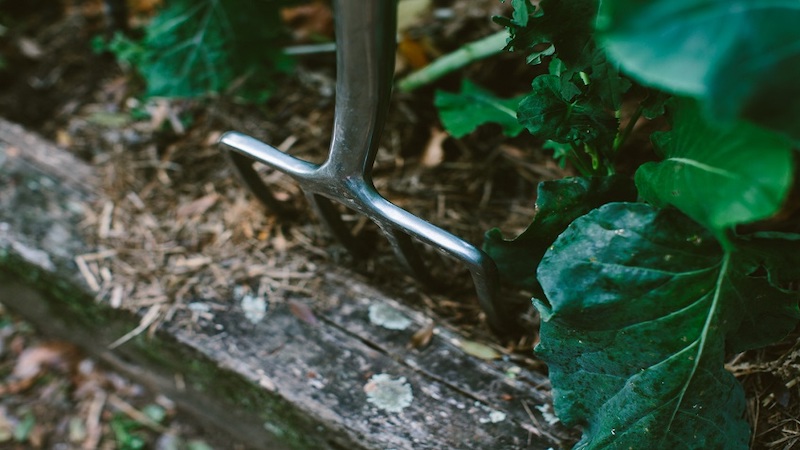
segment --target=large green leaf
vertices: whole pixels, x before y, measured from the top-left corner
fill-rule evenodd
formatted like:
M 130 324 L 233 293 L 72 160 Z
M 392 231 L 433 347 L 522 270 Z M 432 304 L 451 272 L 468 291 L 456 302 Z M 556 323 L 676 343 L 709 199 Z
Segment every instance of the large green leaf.
M 643 84 L 658 87 L 671 92 L 703 99 L 715 117 L 729 119 L 743 117 L 790 134 L 796 139 L 800 139 L 800 50 L 800 0 L 603 0 L 597 20 L 602 42 L 612 58 L 620 63 L 624 70 Z
M 635 200 L 637 193 L 630 179 L 619 176 L 610 177 L 572 178 L 542 182 L 537 186 L 536 215 L 526 230 L 513 240 L 505 240 L 500 230 L 496 228 L 490 230 L 486 233 L 483 248 L 496 262 L 502 279 L 507 283 L 532 290 L 536 295 L 542 291 L 536 279 L 536 268 L 547 249 L 573 220 L 608 202 L 630 201 Z
M 672 132 L 653 134 L 654 142 L 664 161 L 644 164 L 637 170 L 635 178 L 638 189 L 643 198 L 657 206 L 672 205 L 716 232 L 736 225 L 768 218 L 778 211 L 786 198 L 793 180 L 793 153 L 790 140 L 746 122 L 722 127 L 705 121 L 695 104 L 687 99 L 674 104 Z
M 140 49 L 133 62 L 146 81 L 148 96 L 191 97 L 227 91 L 237 85 L 244 90 L 244 95 L 257 95 L 272 87 L 271 82 L 276 73 L 288 67 L 286 59 L 276 42 L 284 33 L 278 13 L 287 0 L 256 1 L 244 0 L 170 0 L 147 27 Z
M 460 138 L 474 131 L 477 127 L 486 123 L 496 123 L 501 125 L 504 134 L 508 136 L 517 136 L 525 128 L 517 121 L 517 108 L 522 97 L 507 99 L 500 98 L 474 84 L 465 78 L 462 83 L 461 93 L 451 93 L 443 91 L 437 91 L 435 101 L 443 125 L 448 132 L 455 137 Z
M 610 203 L 576 220 L 547 251 L 537 272 L 548 301 L 535 302 L 543 318 L 538 354 L 549 364 L 556 411 L 565 424 L 584 424 L 584 436 L 576 448 L 607 449 L 747 449 L 749 436 L 743 391 L 732 375 L 724 370 L 725 349 L 745 321 L 758 329 L 745 331 L 761 336 L 756 340 L 736 341 L 738 349 L 785 335 L 797 321 L 797 299 L 770 287 L 764 279 L 747 276 L 753 266 L 730 251 L 724 251 L 705 229 L 673 209 L 659 210 L 644 203 Z M 794 319 L 763 322 L 769 318 L 762 313 L 758 324 L 751 320 L 752 314 L 773 309 L 780 318 L 787 314 Z

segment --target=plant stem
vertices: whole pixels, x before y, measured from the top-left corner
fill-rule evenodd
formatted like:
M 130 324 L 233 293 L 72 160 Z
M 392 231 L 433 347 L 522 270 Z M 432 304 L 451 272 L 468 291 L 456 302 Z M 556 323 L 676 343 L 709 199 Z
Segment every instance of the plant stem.
M 619 134 L 615 140 L 613 147 L 613 151 L 614 155 L 618 151 L 628 138 L 632 132 L 635 125 L 638 121 L 642 114 L 645 107 L 640 103 L 636 110 L 629 120 L 624 130 Z
M 439 58 L 427 66 L 415 72 L 400 80 L 397 85 L 400 90 L 409 92 L 431 83 L 438 79 L 475 61 L 500 53 L 505 46 L 509 35 L 508 31 L 504 30 L 463 46 L 453 52 Z
M 594 171 L 590 170 L 585 164 L 581 157 L 582 151 L 583 151 L 578 145 L 573 142 L 570 142 L 571 152 L 571 161 L 577 170 L 580 172 L 581 176 L 588 177 L 594 176 Z

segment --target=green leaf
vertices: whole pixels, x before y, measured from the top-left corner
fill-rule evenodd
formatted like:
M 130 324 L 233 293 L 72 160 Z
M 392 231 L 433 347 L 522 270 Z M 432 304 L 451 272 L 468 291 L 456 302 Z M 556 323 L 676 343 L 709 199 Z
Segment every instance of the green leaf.
M 15 441 L 22 443 L 28 441 L 35 425 L 36 425 L 36 418 L 34 414 L 30 412 L 26 412 L 24 416 L 19 422 L 14 429 L 13 433 L 13 437 Z
M 511 2 L 513 9 L 513 13 L 512 18 L 515 24 L 523 27 L 527 26 L 530 14 L 532 14 L 535 10 L 530 1 L 531 0 L 512 0 Z
M 569 143 L 582 146 L 588 144 L 601 149 L 611 148 L 617 129 L 617 122 L 613 115 L 600 104 L 581 96 L 581 92 L 575 84 L 556 75 L 540 75 L 532 82 L 532 93 L 520 102 L 518 112 L 519 122 L 523 125 L 535 136 L 561 143 Z
M 793 151 L 788 139 L 750 124 L 742 123 L 722 127 L 706 122 L 695 104 L 685 100 L 675 103 L 672 132 L 653 134 L 653 140 L 664 161 L 644 164 L 636 172 L 635 180 L 641 196 L 656 206 L 673 205 L 694 219 L 715 231 L 722 231 L 736 225 L 768 218 L 777 212 L 786 198 L 793 180 Z
M 622 104 L 622 97 L 632 86 L 630 81 L 620 75 L 618 69 L 614 63 L 608 60 L 605 54 L 600 51 L 595 51 L 592 59 L 589 90 L 589 94 L 598 97 L 606 109 L 616 111 L 620 109 Z
M 151 420 L 156 423 L 162 423 L 165 419 L 167 415 L 166 409 L 161 406 L 157 404 L 148 404 L 142 409 L 142 413 Z
M 532 290 L 537 295 L 542 292 L 536 277 L 536 268 L 548 248 L 573 220 L 606 203 L 610 202 L 635 200 L 637 195 L 633 184 L 629 179 L 618 176 L 611 177 L 573 178 L 542 182 L 538 184 L 535 217 L 526 230 L 513 240 L 505 240 L 500 230 L 496 228 L 487 231 L 482 249 L 496 261 L 502 279 L 510 284 Z
M 593 23 L 597 14 L 598 0 L 573 0 L 566 2 L 559 0 L 542 0 L 539 4 L 539 8 L 535 9 L 528 0 L 514 0 L 512 4 L 514 12 L 511 20 L 500 17 L 495 18 L 496 22 L 509 28 L 511 38 L 507 47 L 510 50 L 522 51 L 529 50 L 536 56 L 548 44 L 552 45 L 559 56 L 570 68 L 579 70 L 591 63 L 587 55 L 591 55 Z M 541 62 L 538 57 L 528 59 L 534 63 Z
M 604 0 L 601 6 L 597 23 L 602 43 L 612 58 L 620 63 L 625 71 L 644 85 L 657 87 L 671 92 L 704 100 L 713 117 L 731 120 L 742 116 L 800 139 L 800 66 L 800 2 L 793 0 Z
M 800 251 L 800 234 L 775 232 L 758 232 L 738 238 L 737 245 L 745 251 L 753 258 L 754 262 L 766 271 L 768 280 L 772 286 L 790 293 L 800 291 Z
M 646 118 L 651 120 L 664 115 L 666 111 L 666 105 L 671 97 L 667 94 L 663 92 L 655 90 L 649 90 L 646 98 L 641 102 L 642 111 L 642 115 Z
M 171 0 L 155 17 L 145 30 L 145 37 L 138 48 L 129 44 L 118 48 L 125 53 L 119 57 L 134 58 L 133 63 L 147 82 L 147 96 L 192 97 L 221 92 L 231 88 L 235 79 L 248 96 L 270 88 L 275 74 L 286 69 L 286 58 L 276 43 L 283 33 L 278 9 L 286 2 L 237 0 Z
M 787 305 L 793 305 L 796 325 L 797 299 L 770 287 L 763 279 L 748 276 L 752 265 L 737 253 L 724 250 L 705 229 L 673 209 L 662 210 L 640 203 L 610 203 L 579 218 L 550 247 L 537 271 L 548 301 L 535 302 L 542 316 L 541 341 L 536 351 L 549 365 L 556 411 L 564 424 L 584 424 L 584 436 L 576 448 L 586 449 L 673 448 L 701 448 L 748 449 L 749 435 L 743 389 L 724 368 L 726 346 L 739 347 L 781 337 L 790 330 L 785 319 L 755 324 L 752 315 L 772 308 L 780 317 Z M 759 339 L 739 339 L 744 323 L 758 328 L 746 332 L 760 335 Z
M 517 108 L 522 98 L 502 99 L 479 87 L 468 80 L 464 79 L 461 88 L 461 92 L 457 94 L 440 91 L 436 92 L 435 102 L 443 125 L 452 136 L 459 138 L 471 133 L 481 125 L 488 123 L 496 123 L 502 125 L 503 133 L 507 136 L 517 136 L 524 129 L 517 119 Z

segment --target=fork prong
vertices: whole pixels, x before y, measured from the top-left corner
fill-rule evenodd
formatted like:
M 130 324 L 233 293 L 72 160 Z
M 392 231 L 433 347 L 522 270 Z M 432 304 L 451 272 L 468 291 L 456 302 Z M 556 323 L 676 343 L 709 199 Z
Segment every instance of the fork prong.
M 412 239 L 408 234 L 395 228 L 390 228 L 382 227 L 382 231 L 389 241 L 396 256 L 409 274 L 410 274 L 423 285 L 429 286 L 433 286 L 433 279 L 428 269 Z
M 249 157 L 234 151 L 226 151 L 239 176 L 255 197 L 271 211 L 282 217 L 291 217 L 295 215 L 293 210 L 287 207 L 276 199 L 253 166 L 254 160 Z
M 368 248 L 351 233 L 350 229 L 342 219 L 341 214 L 330 200 L 324 196 L 307 192 L 306 195 L 309 203 L 320 219 L 339 242 L 356 258 L 365 257 L 368 253 Z

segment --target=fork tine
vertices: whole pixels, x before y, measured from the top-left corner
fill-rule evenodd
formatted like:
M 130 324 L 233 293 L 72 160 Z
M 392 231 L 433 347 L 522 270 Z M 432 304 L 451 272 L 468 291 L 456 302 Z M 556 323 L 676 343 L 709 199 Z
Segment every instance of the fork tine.
M 409 274 L 422 284 L 428 286 L 434 286 L 433 279 L 428 269 L 412 239 L 409 235 L 394 228 L 390 228 L 382 227 L 382 231 L 389 241 L 396 256 Z
M 277 200 L 272 194 L 270 190 L 262 180 L 253 166 L 254 160 L 249 157 L 234 151 L 227 151 L 230 160 L 238 173 L 239 177 L 249 189 L 254 196 L 271 211 L 282 217 L 289 218 L 295 216 L 295 212 Z
M 356 258 L 364 257 L 368 254 L 368 250 L 366 246 L 352 234 L 349 227 L 342 219 L 341 214 L 329 199 L 320 195 L 307 192 L 306 195 L 309 203 L 319 218 L 339 242 Z

